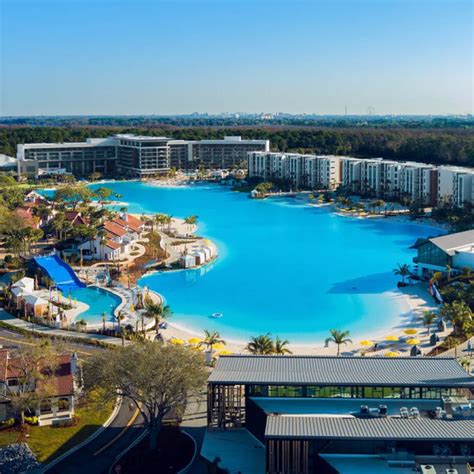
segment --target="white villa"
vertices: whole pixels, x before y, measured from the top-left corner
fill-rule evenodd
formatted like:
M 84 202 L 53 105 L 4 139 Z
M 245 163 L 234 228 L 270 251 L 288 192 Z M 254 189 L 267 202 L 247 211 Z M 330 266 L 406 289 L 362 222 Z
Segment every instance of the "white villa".
M 84 260 L 87 259 L 115 261 L 119 260 L 130 252 L 132 245 L 140 239 L 145 228 L 145 224 L 135 217 L 124 213 L 119 217 L 104 223 L 99 229 L 105 233 L 105 236 L 99 235 L 92 240 L 87 240 L 78 245 L 78 249 L 82 252 Z

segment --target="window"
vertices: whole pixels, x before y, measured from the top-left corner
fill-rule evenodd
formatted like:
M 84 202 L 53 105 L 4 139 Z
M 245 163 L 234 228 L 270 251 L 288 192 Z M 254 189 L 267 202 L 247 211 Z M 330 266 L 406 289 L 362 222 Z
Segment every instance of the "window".
M 301 386 L 268 386 L 268 397 L 303 397 L 303 390 Z
M 69 410 L 69 399 L 67 398 L 60 398 L 58 401 L 58 410 L 62 411 Z
M 47 399 L 49 400 L 43 400 L 40 405 L 40 410 L 41 414 L 45 413 L 49 413 L 52 412 L 52 407 L 51 400 Z
M 19 383 L 18 379 L 14 378 L 15 379 L 8 379 L 7 382 L 8 387 L 12 387 L 20 385 L 19 384 Z

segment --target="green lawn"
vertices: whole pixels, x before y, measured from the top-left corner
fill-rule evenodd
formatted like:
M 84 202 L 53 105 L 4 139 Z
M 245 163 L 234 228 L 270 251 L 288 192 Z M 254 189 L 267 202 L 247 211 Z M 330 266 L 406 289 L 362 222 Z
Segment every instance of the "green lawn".
M 114 401 L 104 404 L 90 399 L 76 408 L 75 414 L 77 423 L 73 426 L 67 427 L 61 427 L 43 426 L 45 427 L 31 426 L 28 427 L 28 436 L 25 440 L 28 444 L 36 456 L 39 462 L 49 462 L 53 459 L 88 437 L 104 423 L 110 415 L 113 409 Z M 0 447 L 19 441 L 21 436 L 18 428 L 14 428 L 0 431 Z

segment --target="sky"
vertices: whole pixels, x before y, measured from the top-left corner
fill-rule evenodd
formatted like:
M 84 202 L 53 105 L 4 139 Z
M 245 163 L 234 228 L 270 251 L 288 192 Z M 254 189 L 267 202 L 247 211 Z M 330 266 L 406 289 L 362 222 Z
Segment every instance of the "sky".
M 0 116 L 46 115 L 179 114 L 197 112 L 271 112 L 340 114 L 366 114 L 369 108 L 377 114 L 473 114 L 473 0 L 71 0 L 0 0 Z

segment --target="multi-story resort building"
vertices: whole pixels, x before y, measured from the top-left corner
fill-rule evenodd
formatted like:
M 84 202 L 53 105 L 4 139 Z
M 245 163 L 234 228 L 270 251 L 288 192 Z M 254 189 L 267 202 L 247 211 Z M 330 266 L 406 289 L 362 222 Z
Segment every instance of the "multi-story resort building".
M 303 186 L 313 188 L 335 189 L 340 184 L 341 178 L 341 157 L 329 156 L 306 155 L 285 153 L 257 152 L 252 152 L 248 154 L 248 172 L 250 177 L 257 176 L 266 179 L 289 179 L 294 186 Z
M 466 373 L 454 358 L 430 357 L 409 357 L 394 359 L 383 357 L 260 356 L 239 356 L 221 356 L 208 381 L 208 429 L 201 454 L 212 461 L 214 456 L 220 455 L 223 467 L 235 472 L 265 472 L 269 474 L 292 474 L 352 472 L 348 467 L 359 466 L 358 472 L 390 472 L 390 466 L 397 466 L 397 473 L 421 470 L 428 465 L 432 466 L 430 473 L 443 472 L 441 465 L 453 463 L 466 469 L 467 463 L 474 463 L 474 378 Z
M 89 139 L 85 142 L 20 144 L 17 148 L 17 170 L 19 175 L 28 175 L 37 177 L 41 175 L 71 173 L 77 176 L 87 176 L 95 172 L 112 176 L 115 172 L 130 176 L 143 177 L 165 173 L 173 167 L 179 169 L 195 168 L 200 165 L 215 168 L 245 167 L 248 151 L 269 151 L 269 140 L 246 140 L 234 136 L 226 137 L 222 140 L 204 140 L 198 141 L 176 140 L 165 137 L 141 136 L 126 134 L 120 134 L 111 137 L 100 139 Z
M 432 206 L 451 204 L 461 207 L 467 202 L 474 202 L 474 169 L 446 166 L 437 166 L 413 162 L 401 162 L 385 160 L 381 158 L 366 159 L 342 156 L 309 155 L 286 153 L 253 152 L 248 154 L 248 173 L 250 177 L 260 177 L 267 180 L 272 178 L 287 179 L 292 185 L 316 189 L 334 189 L 342 185 L 356 194 L 387 199 L 404 197 Z

